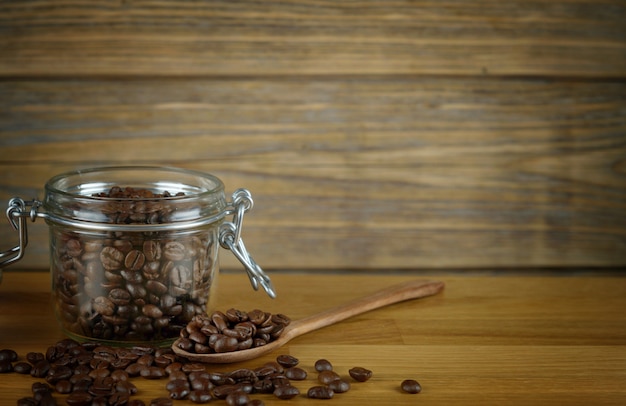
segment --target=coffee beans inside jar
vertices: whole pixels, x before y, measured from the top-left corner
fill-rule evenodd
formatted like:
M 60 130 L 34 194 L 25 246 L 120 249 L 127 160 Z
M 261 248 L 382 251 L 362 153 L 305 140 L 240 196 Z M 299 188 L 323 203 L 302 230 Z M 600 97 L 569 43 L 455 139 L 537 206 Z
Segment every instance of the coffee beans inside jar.
M 56 313 L 64 330 L 73 338 L 133 342 L 168 343 L 174 340 L 187 323 L 196 315 L 206 313 L 208 300 L 216 271 L 214 260 L 217 254 L 217 228 L 211 227 L 181 231 L 85 231 L 55 227 L 51 229 L 51 257 Z M 180 209 L 179 199 L 184 197 L 182 191 L 173 196 L 166 191 L 158 193 L 145 189 L 113 187 L 107 192 L 95 194 L 91 197 L 101 200 L 101 211 L 108 224 L 140 225 L 168 223 Z M 194 207 L 185 207 L 192 212 Z

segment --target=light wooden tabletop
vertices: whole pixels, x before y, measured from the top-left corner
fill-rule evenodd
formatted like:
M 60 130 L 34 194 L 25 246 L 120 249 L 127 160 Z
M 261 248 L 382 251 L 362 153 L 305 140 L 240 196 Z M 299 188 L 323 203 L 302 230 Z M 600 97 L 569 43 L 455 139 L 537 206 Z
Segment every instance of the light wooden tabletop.
M 346 376 L 350 367 L 361 366 L 373 370 L 373 379 L 363 383 L 352 381 L 352 389 L 329 400 L 334 405 L 384 405 L 420 404 L 457 405 L 480 404 L 516 405 L 566 404 L 571 405 L 618 405 L 626 398 L 626 278 L 618 275 L 569 275 L 478 273 L 450 273 L 399 275 L 391 273 L 386 275 L 337 273 L 299 274 L 278 273 L 271 275 L 279 296 L 271 300 L 262 292 L 253 292 L 243 274 L 222 274 L 219 279 L 216 308 L 222 310 L 234 307 L 244 310 L 256 308 L 286 314 L 293 319 L 299 319 L 393 284 L 417 278 L 437 279 L 446 282 L 446 289 L 436 296 L 393 305 L 364 314 L 294 339 L 280 350 L 256 360 L 230 365 L 207 365 L 208 370 L 228 371 L 243 367 L 257 367 L 281 354 L 292 354 L 310 374 L 306 381 L 293 381 L 303 394 L 316 383 L 313 363 L 322 357 L 330 360 L 339 374 Z M 49 275 L 44 272 L 5 271 L 0 288 L 0 348 L 13 348 L 22 360 L 29 351 L 43 352 L 63 336 L 51 312 Z M 16 404 L 17 399 L 30 395 L 31 384 L 39 379 L 10 372 L 0 377 L 0 404 Z M 166 395 L 165 380 L 132 379 L 139 389 L 136 397 L 145 401 Z M 253 395 L 267 405 L 312 404 L 318 402 L 301 395 L 290 401 L 279 400 L 271 395 Z M 422 384 L 422 393 L 415 395 L 403 394 L 398 387 L 403 379 L 415 379 Z M 188 401 L 175 401 L 176 405 L 192 404 Z

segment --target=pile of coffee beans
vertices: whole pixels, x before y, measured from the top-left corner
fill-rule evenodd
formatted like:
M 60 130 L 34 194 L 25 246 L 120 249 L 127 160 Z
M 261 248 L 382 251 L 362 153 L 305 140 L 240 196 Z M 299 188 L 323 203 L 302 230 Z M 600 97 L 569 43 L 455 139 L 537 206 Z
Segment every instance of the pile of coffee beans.
M 290 322 L 290 318 L 282 314 L 273 314 L 257 309 L 247 312 L 232 308 L 225 312 L 217 311 L 210 315 L 204 314 L 196 315 L 180 332 L 180 339 L 177 343 L 178 347 L 188 352 L 200 354 L 219 353 L 241 350 L 262 346 L 278 338 Z
M 261 406 L 265 403 L 260 399 L 253 399 L 256 394 L 267 394 L 285 400 L 303 396 L 314 399 L 330 399 L 351 389 L 350 381 L 336 372 L 329 360 L 321 359 L 315 362 L 316 382 L 303 395 L 293 382 L 304 381 L 309 377 L 306 370 L 300 367 L 298 359 L 288 354 L 279 355 L 276 359 L 253 369 L 241 368 L 226 372 L 211 372 L 205 364 L 193 362 L 178 356 L 170 349 L 137 346 L 125 348 L 111 347 L 94 342 L 80 343 L 70 339 L 64 339 L 51 346 L 43 353 L 33 352 L 26 354 L 24 361 L 15 351 L 8 349 L 0 350 L 0 373 L 18 373 L 41 379 L 32 384 L 31 394 L 18 400 L 17 406 L 56 405 L 63 396 L 68 406 L 106 405 L 111 406 L 145 406 L 146 402 L 135 398 L 139 390 L 132 381 L 136 379 L 166 380 L 164 395 L 148 401 L 149 406 L 172 406 L 174 400 L 185 399 L 198 404 L 221 400 L 230 406 Z M 372 378 L 372 371 L 359 366 L 349 369 L 349 375 L 357 382 L 364 382 Z M 420 393 L 421 387 L 415 380 L 404 380 L 400 386 L 403 391 L 409 393 Z
M 216 271 L 215 258 L 217 247 L 214 243 L 217 231 L 213 228 L 181 233 L 166 231 L 147 232 L 127 231 L 90 233 L 51 228 L 53 289 L 57 315 L 63 328 L 71 335 L 92 340 L 104 340 L 157 343 L 161 341 L 174 340 L 187 323 L 196 315 L 205 313 L 209 295 Z M 110 224 L 166 224 L 175 210 L 168 204 L 169 192 L 156 194 L 149 190 L 115 187 L 109 191 L 95 196 L 99 198 L 110 198 L 101 209 Z

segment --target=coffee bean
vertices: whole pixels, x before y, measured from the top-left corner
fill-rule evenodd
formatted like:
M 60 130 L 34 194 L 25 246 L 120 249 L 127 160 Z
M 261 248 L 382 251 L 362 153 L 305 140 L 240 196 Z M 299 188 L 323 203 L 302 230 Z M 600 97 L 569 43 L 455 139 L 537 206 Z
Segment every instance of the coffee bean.
M 152 366 L 146 366 L 145 368 L 141 370 L 140 375 L 145 378 L 148 379 L 158 379 L 162 378 L 166 376 L 165 370 L 163 368 Z
M 277 398 L 285 400 L 291 399 L 299 395 L 300 391 L 295 387 L 290 385 L 283 385 L 276 388 L 273 393 Z
M 0 362 L 3 361 L 8 361 L 13 362 L 17 360 L 18 358 L 17 352 L 11 349 L 3 349 L 1 350 L 0 351 Z
M 295 380 L 303 380 L 307 378 L 307 373 L 304 369 L 297 367 L 290 367 L 292 368 L 287 368 L 285 371 L 285 375 L 288 379 Z
M 120 406 L 127 405 L 128 401 L 129 401 L 130 397 L 127 393 L 119 392 L 119 391 L 114 393 L 108 397 L 106 405 L 109 406 Z
M 55 385 L 55 391 L 61 394 L 68 394 L 72 392 L 73 387 L 72 383 L 68 380 L 59 380 Z
M 26 356 L 27 361 L 32 365 L 33 365 L 37 362 L 45 359 L 45 357 L 43 353 L 37 352 L 28 352 Z
M 74 392 L 69 394 L 66 400 L 67 405 L 72 406 L 87 406 L 92 404 L 93 397 L 86 392 Z
M 265 404 L 262 400 L 258 399 L 252 399 L 248 404 L 248 406 L 265 406 Z
M 368 380 L 372 377 L 372 371 L 362 367 L 354 367 L 349 370 L 349 375 L 355 380 L 360 382 L 364 382 Z
M 93 307 L 94 311 L 102 315 L 111 316 L 115 313 L 115 304 L 108 298 L 103 296 L 99 296 L 94 299 L 93 303 Z
M 171 406 L 173 405 L 173 401 L 171 399 L 164 397 L 160 397 L 150 401 L 150 406 Z
M 142 311 L 144 315 L 149 317 L 155 319 L 159 318 L 163 316 L 163 312 L 160 308 L 155 305 L 151 304 L 146 304 L 145 306 L 144 304 Z
M 129 270 L 134 271 L 138 271 L 142 269 L 145 262 L 146 257 L 145 257 L 144 253 L 138 250 L 130 250 L 126 255 L 124 261 L 124 266 Z
M 18 362 L 13 365 L 13 368 L 14 372 L 21 374 L 30 374 L 30 372 L 32 368 L 31 364 L 30 364 L 26 362 Z
M 165 258 L 171 261 L 180 261 L 184 259 L 186 250 L 184 245 L 181 243 L 176 241 L 172 241 L 165 244 L 164 251 L 163 249 L 163 254 Z
M 344 393 L 350 390 L 351 386 L 349 382 L 343 379 L 337 379 L 327 384 L 328 387 L 334 391 L 332 392 L 339 393 Z
M 340 379 L 340 377 L 338 374 L 331 370 L 323 370 L 325 371 L 321 371 L 318 375 L 318 380 L 319 382 L 324 384 L 328 384 L 333 381 L 336 380 Z
M 307 397 L 317 399 L 329 399 L 333 398 L 334 393 L 333 390 L 326 386 L 312 386 L 307 392 Z
M 41 360 L 43 361 L 38 361 L 33 367 L 30 372 L 31 376 L 39 378 L 44 378 L 47 374 L 50 369 L 51 365 L 50 364 L 47 360 Z
M 320 359 L 315 362 L 314 366 L 315 370 L 319 372 L 326 371 L 330 371 L 333 369 L 332 365 L 328 360 L 324 359 Z
M 17 400 L 17 406 L 38 406 L 38 401 L 32 397 L 25 397 Z
M 188 398 L 191 402 L 200 404 L 209 402 L 213 399 L 212 398 L 210 390 L 192 390 L 189 394 Z
M 100 260 L 105 270 L 112 271 L 118 270 L 120 269 L 125 258 L 123 252 L 114 247 L 104 247 L 100 254 Z
M 415 380 L 411 379 L 407 379 L 402 382 L 400 386 L 402 390 L 403 391 L 407 393 L 414 394 L 420 393 L 422 388 L 420 384 Z
M 239 391 L 235 391 L 235 392 L 229 394 L 225 399 L 228 406 L 243 406 L 248 405 L 250 399 L 248 395 L 245 393 Z
M 298 359 L 290 355 L 279 355 L 276 359 L 277 362 L 281 365 L 286 368 L 289 368 L 294 367 L 298 365 L 299 361 Z

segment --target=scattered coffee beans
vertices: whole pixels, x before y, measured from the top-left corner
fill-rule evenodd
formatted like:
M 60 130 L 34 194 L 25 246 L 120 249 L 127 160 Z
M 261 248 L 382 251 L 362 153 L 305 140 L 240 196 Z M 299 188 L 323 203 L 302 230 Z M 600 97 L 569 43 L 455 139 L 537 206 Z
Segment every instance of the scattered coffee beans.
M 421 386 L 416 380 L 410 379 L 406 379 L 408 380 L 404 380 L 401 384 L 401 388 L 404 392 L 412 394 L 416 394 L 421 392 Z
M 290 319 L 282 314 L 272 314 L 256 309 L 249 312 L 245 312 L 235 309 L 230 309 L 224 313 L 217 311 L 210 315 L 202 314 L 196 315 L 180 332 L 181 339 L 178 344 L 179 348 L 188 352 L 201 354 L 231 352 L 261 346 L 278 338 L 286 326 L 290 323 Z
M 102 405 L 113 406 L 146 406 L 142 400 L 130 398 L 138 393 L 137 387 L 132 383 L 131 379 L 163 379 L 167 377 L 164 388 L 168 395 L 152 399 L 148 404 L 152 406 L 164 406 L 173 405 L 175 400 L 184 399 L 197 404 L 204 404 L 220 399 L 228 405 L 264 406 L 263 400 L 251 398 L 256 394 L 273 394 L 276 398 L 287 400 L 300 396 L 300 390 L 291 383 L 307 379 L 307 370 L 298 367 L 299 362 L 294 356 L 280 355 L 273 361 L 253 369 L 241 368 L 227 372 L 212 372 L 207 370 L 207 365 L 195 362 L 179 357 L 169 348 L 156 348 L 148 346 L 136 346 L 125 348 L 112 347 L 94 342 L 79 343 L 71 339 L 64 339 L 49 347 L 45 353 L 28 353 L 25 362 L 8 350 L 1 353 L 14 372 L 28 364 L 37 374 L 30 374 L 45 381 L 32 383 L 32 396 L 23 397 L 17 401 L 18 406 L 42 406 L 58 404 L 55 394 L 63 396 L 67 405 L 72 406 Z M 343 394 L 351 389 L 351 384 L 332 369 L 332 365 L 327 359 L 320 359 L 315 363 L 319 384 L 310 387 L 304 396 L 313 399 L 331 399 L 337 394 Z M 223 331 L 252 319 L 243 312 L 231 310 L 225 313 L 231 316 L 223 319 L 219 315 L 211 324 L 215 329 L 219 323 Z M 353 367 L 348 372 L 357 381 L 364 382 L 372 376 L 371 371 L 361 367 Z M 401 390 L 408 393 L 419 393 L 422 387 L 414 380 L 407 379 L 401 383 Z M 269 315 L 264 318 L 255 313 L 255 320 L 271 320 L 265 325 L 261 322 L 261 327 L 272 326 L 278 322 Z M 280 315 L 281 324 L 288 319 Z

